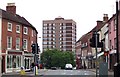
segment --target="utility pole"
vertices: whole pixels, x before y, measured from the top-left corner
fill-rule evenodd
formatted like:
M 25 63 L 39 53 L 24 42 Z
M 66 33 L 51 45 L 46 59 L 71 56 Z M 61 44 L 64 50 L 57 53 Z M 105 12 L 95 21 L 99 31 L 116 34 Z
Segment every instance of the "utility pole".
M 37 44 L 36 42 L 35 51 L 34 57 L 35 69 L 35 76 L 36 74 L 36 64 L 37 60 L 36 62 L 36 56 L 37 48 Z
M 119 40 L 118 35 L 118 17 L 119 13 L 118 8 L 118 1 L 116 1 L 116 46 L 117 50 L 116 48 L 117 53 L 116 51 L 117 57 L 117 63 L 119 63 L 119 43 L 118 38 Z
M 118 0 L 116 0 L 116 57 L 117 61 L 114 66 L 114 77 L 120 77 L 120 69 L 119 56 L 119 44 L 118 31 L 118 24 L 119 16 L 118 18 L 119 14 L 118 5 Z

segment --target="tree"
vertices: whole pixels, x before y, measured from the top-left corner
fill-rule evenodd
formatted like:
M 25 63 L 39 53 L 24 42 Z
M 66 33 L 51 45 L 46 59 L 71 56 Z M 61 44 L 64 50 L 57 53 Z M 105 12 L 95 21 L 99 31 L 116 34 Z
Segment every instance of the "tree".
M 69 63 L 73 65 L 74 67 L 75 65 L 75 63 L 74 58 L 75 60 L 73 53 L 69 52 L 66 51 L 66 52 L 61 51 L 57 49 L 51 49 L 53 50 L 48 49 L 41 54 L 41 58 L 42 62 L 41 60 L 42 63 L 46 68 L 57 67 L 65 68 L 65 64 L 68 64 Z

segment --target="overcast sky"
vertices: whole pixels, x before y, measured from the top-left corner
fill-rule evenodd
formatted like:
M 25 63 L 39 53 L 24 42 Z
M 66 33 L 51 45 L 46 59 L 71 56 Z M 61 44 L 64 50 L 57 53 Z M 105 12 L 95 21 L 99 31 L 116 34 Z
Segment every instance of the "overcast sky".
M 96 21 L 99 20 L 103 20 L 103 14 L 108 14 L 109 18 L 115 13 L 115 4 L 116 0 L 0 0 L 0 8 L 6 10 L 6 7 L 7 3 L 12 3 L 14 2 L 17 8 L 17 14 L 24 17 L 34 26 L 35 26 L 38 31 L 38 36 L 41 37 L 42 37 L 42 20 L 53 20 L 57 17 L 60 16 L 66 19 L 73 19 L 77 24 L 77 40 L 83 35 L 89 31 L 96 26 Z M 40 42 L 39 45 L 42 45 L 42 39 L 38 38 L 40 39 L 38 41 Z

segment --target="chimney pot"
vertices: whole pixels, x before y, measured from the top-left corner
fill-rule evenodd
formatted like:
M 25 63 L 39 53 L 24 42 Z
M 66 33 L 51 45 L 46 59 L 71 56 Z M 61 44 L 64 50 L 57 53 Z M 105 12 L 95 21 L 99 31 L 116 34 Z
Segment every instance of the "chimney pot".
M 7 6 L 15 6 L 15 3 L 7 3 Z
M 16 8 L 15 3 L 7 3 L 6 10 L 7 11 L 13 14 L 16 14 Z
M 103 17 L 103 22 L 107 22 L 108 20 L 108 14 L 104 14 Z

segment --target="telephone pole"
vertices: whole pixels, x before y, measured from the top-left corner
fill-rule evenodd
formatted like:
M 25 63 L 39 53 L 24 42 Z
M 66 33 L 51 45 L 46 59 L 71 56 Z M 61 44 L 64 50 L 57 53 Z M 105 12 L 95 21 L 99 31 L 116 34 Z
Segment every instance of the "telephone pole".
M 118 0 L 116 0 L 116 62 L 114 66 L 114 77 L 120 77 L 120 69 L 119 56 L 119 44 L 118 31 L 118 24 L 119 16 L 118 18 L 119 14 L 118 5 Z

